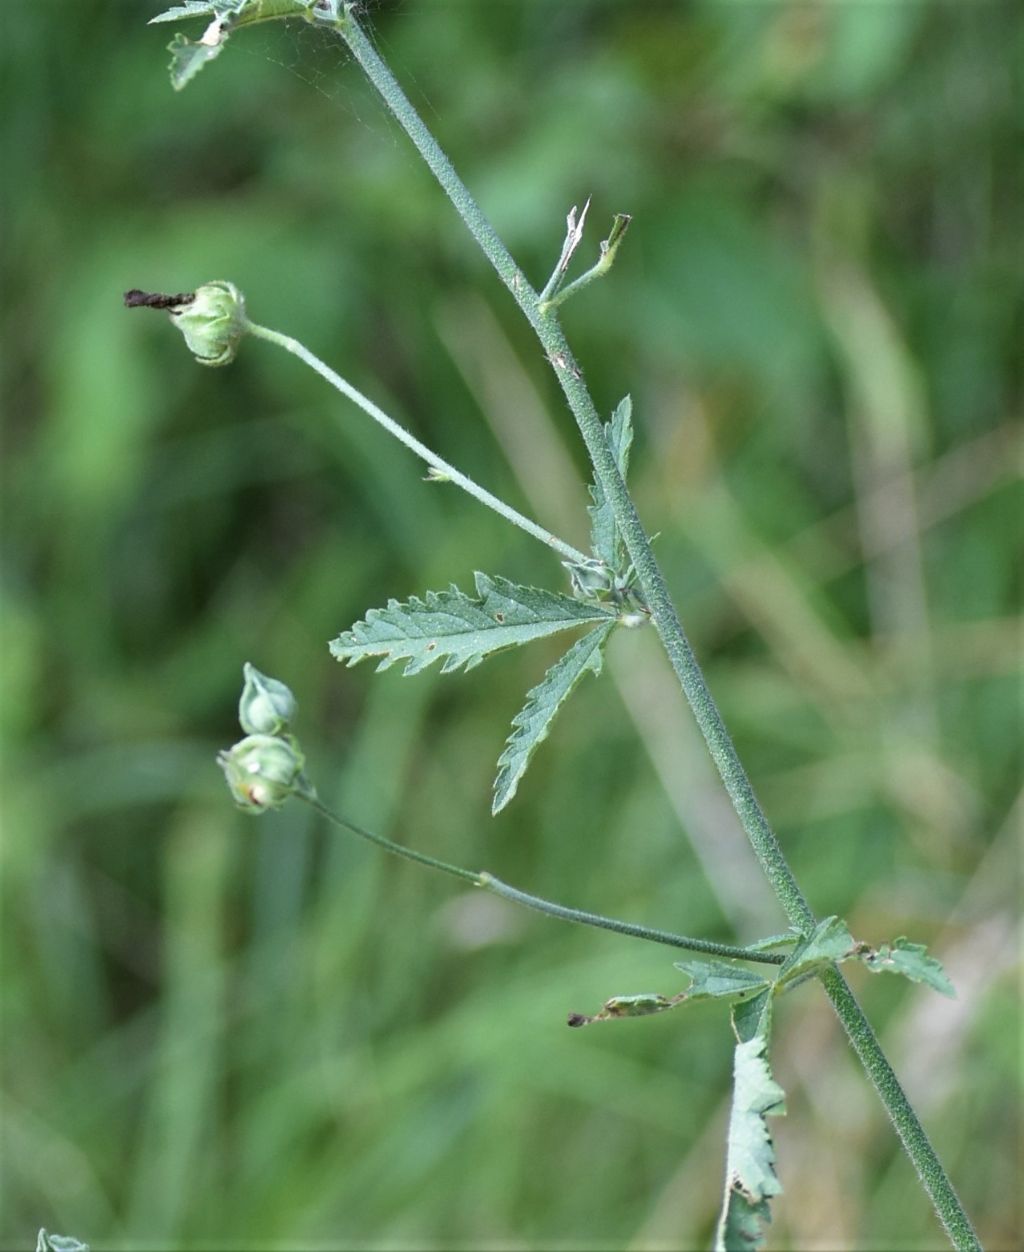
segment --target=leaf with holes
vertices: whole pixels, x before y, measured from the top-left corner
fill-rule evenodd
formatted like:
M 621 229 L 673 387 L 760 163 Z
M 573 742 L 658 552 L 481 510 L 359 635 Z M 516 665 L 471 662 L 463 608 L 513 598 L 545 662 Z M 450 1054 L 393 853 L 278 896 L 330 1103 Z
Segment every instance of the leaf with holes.
M 534 753 L 541 742 L 547 737 L 552 722 L 560 707 L 587 673 L 600 674 L 603 648 L 614 626 L 614 621 L 606 621 L 580 639 L 549 669 L 540 683 L 528 692 L 525 706 L 512 721 L 513 731 L 498 761 L 498 772 L 495 780 L 492 813 L 497 814 L 512 799 Z
M 926 984 L 948 997 L 955 998 L 957 993 L 939 961 L 927 954 L 925 945 L 912 943 L 904 937 L 899 937 L 891 944 L 883 944 L 877 951 L 868 949 L 860 954 L 861 960 L 873 973 L 888 972 L 899 974 L 912 980 Z
M 725 1195 L 715 1243 L 716 1252 L 736 1252 L 763 1247 L 763 1226 L 770 1218 L 768 1201 L 783 1190 L 775 1171 L 774 1149 L 766 1120 L 767 1115 L 785 1114 L 785 1094 L 773 1078 L 765 1056 L 766 1038 L 761 1034 L 747 1041 L 739 1043 L 734 1052 L 734 1084 L 727 1143 Z
M 330 643 L 331 654 L 350 665 L 371 657 L 379 658 L 378 672 L 404 659 L 403 675 L 415 674 L 443 658 L 442 673 L 472 668 L 492 653 L 590 623 L 614 623 L 616 614 L 600 606 L 546 590 L 522 586 L 499 577 L 475 574 L 477 598 L 469 597 L 453 585 L 447 592 L 428 592 L 423 600 L 415 597 L 406 602 L 390 600 L 386 608 L 370 610 L 363 619 Z

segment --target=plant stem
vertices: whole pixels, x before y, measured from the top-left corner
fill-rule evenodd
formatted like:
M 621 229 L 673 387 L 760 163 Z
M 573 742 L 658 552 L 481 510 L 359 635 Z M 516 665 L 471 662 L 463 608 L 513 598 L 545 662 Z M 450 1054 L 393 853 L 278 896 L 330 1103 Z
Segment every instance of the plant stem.
M 862 1009 L 844 978 L 834 966 L 820 973 L 819 977 L 855 1052 L 874 1086 L 953 1246 L 959 1252 L 982 1252 L 982 1246 L 951 1182 Z
M 348 9 L 336 27 L 366 74 L 411 139 L 535 331 L 548 356 L 580 430 L 598 481 L 611 505 L 651 617 L 744 830 L 790 923 L 807 934 L 816 922 L 757 799 L 684 632 L 648 538 L 604 436 L 603 425 L 553 309 L 542 307 L 536 294 L 385 63 L 381 60 Z M 834 967 L 820 975 L 834 1007 L 887 1112 L 957 1252 L 981 1248 L 954 1189 L 848 985 Z
M 574 564 L 587 562 L 586 555 L 541 527 L 496 497 L 435 453 L 389 416 L 372 401 L 338 374 L 300 342 L 291 337 L 249 321 L 246 329 L 253 335 L 283 348 L 297 357 L 358 406 L 386 430 L 414 452 L 431 467 L 479 501 Z
M 653 621 L 742 824 L 790 922 L 804 932 L 813 928 L 815 919 L 792 874 L 776 838 L 761 809 L 685 635 L 645 531 L 604 436 L 603 425 L 553 309 L 542 310 L 539 298 L 526 282 L 514 260 L 387 67 L 350 14 L 339 21 L 338 29 L 361 66 L 416 146 L 535 331 L 546 352 L 579 427 L 598 481 L 611 505 Z
M 567 907 L 519 890 L 507 884 L 485 871 L 475 872 L 429 856 L 370 831 L 335 813 L 313 795 L 302 792 L 296 794 L 328 821 L 400 857 L 442 872 L 521 905 L 562 920 L 609 930 L 621 934 L 659 944 L 707 954 L 768 964 L 780 965 L 787 959 L 783 953 L 768 952 L 757 946 L 748 948 L 690 937 Z

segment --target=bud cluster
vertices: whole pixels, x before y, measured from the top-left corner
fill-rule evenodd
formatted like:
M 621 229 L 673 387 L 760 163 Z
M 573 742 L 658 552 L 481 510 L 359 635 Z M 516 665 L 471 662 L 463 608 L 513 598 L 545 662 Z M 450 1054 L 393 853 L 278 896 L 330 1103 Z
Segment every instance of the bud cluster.
M 244 667 L 244 684 L 239 703 L 239 721 L 247 736 L 217 757 L 236 805 L 248 813 L 257 814 L 280 807 L 293 795 L 315 796 L 315 790 L 303 772 L 305 759 L 297 740 L 288 730 L 297 709 L 295 697 L 284 683 L 264 675 L 248 662 Z

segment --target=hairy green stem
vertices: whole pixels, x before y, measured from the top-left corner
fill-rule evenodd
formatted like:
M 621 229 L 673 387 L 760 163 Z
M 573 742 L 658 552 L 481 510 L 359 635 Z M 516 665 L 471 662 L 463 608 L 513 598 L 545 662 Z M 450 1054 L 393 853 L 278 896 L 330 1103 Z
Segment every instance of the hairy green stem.
M 296 794 L 327 820 L 338 827 L 347 830 L 395 855 L 463 880 L 508 900 L 558 919 L 608 930 L 650 942 L 711 955 L 769 964 L 781 965 L 786 959 L 785 954 L 765 951 L 760 944 L 748 948 L 686 936 L 567 907 L 519 890 L 505 883 L 486 871 L 474 872 L 419 852 L 366 829 L 332 811 L 313 794 L 300 792 Z
M 845 979 L 834 966 L 818 974 L 856 1054 L 874 1086 L 952 1244 L 960 1252 L 982 1252 L 982 1246 L 951 1182 L 881 1046 L 873 1029 Z
M 447 479 L 510 522 L 545 544 L 574 564 L 588 561 L 586 555 L 547 531 L 496 497 L 431 450 L 296 339 L 250 321 L 246 330 L 253 335 L 283 348 L 304 362 L 342 394 L 351 400 L 386 430 Z
M 807 934 L 816 921 L 758 801 L 683 630 L 649 540 L 606 441 L 601 420 L 552 307 L 541 302 L 454 168 L 348 9 L 336 27 L 371 82 L 409 136 L 530 323 L 543 346 L 577 422 L 597 478 L 610 503 L 654 623 L 741 824 L 791 924 Z M 963 1252 L 981 1247 L 945 1171 L 846 982 L 834 967 L 821 975 L 831 1001 L 879 1095 L 954 1247 Z

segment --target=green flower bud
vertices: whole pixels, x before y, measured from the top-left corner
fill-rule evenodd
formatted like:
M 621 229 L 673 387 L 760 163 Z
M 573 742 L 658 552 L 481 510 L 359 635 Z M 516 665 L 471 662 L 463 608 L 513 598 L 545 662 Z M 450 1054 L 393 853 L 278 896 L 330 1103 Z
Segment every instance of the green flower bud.
M 220 366 L 229 364 L 234 360 L 238 346 L 248 329 L 244 299 L 240 291 L 230 282 L 216 281 L 199 286 L 191 300 L 171 310 L 171 320 L 183 334 L 187 345 L 201 365 Z
M 239 704 L 239 719 L 242 729 L 249 735 L 278 735 L 286 731 L 297 710 L 297 705 L 294 695 L 284 683 L 264 675 L 249 663 L 244 663 L 243 672 L 245 681 Z
M 236 804 L 247 812 L 258 814 L 273 808 L 280 808 L 292 794 L 312 795 L 312 788 L 303 775 L 304 757 L 293 737 L 281 738 L 264 734 L 253 734 L 238 742 L 228 751 L 219 753 L 217 758 Z

